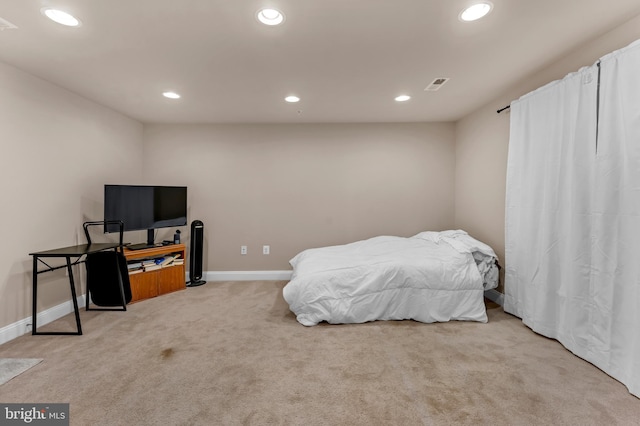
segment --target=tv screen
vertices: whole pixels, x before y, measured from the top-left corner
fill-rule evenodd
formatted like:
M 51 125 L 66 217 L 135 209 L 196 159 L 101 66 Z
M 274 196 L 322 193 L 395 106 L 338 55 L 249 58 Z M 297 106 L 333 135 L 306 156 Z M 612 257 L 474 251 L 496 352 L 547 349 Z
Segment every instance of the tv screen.
M 147 246 L 153 246 L 153 229 L 177 226 L 183 226 L 187 224 L 187 187 L 177 186 L 114 185 L 104 185 L 104 220 L 123 220 L 125 231 L 148 230 Z M 115 225 L 105 225 L 105 232 L 119 232 L 119 227 Z

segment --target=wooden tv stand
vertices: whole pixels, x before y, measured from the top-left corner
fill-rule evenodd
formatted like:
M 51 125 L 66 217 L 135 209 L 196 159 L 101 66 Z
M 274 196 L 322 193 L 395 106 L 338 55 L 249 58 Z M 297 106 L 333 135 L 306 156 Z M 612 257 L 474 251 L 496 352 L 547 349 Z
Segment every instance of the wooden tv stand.
M 163 267 L 156 270 L 133 273 L 129 274 L 132 297 L 131 303 L 168 293 L 184 289 L 186 288 L 185 273 L 185 266 L 183 264 Z M 137 250 L 130 250 L 125 247 L 124 254 L 128 264 L 141 261 L 145 259 L 154 258 L 179 254 L 181 259 L 185 259 L 185 244 L 172 244 L 169 245 Z

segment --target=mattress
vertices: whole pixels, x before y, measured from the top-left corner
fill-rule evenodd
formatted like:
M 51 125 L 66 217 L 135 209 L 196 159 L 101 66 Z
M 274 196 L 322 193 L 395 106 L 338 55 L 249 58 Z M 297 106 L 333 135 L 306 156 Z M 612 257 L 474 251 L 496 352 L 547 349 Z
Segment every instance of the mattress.
M 334 324 L 345 323 L 360 323 L 377 320 L 401 320 L 410 319 L 426 323 L 459 320 L 487 322 L 483 291 L 497 286 L 498 278 L 497 257 L 489 246 L 471 237 L 463 230 L 436 232 L 426 231 L 412 237 L 380 236 L 348 244 L 304 250 L 289 261 L 293 269 L 292 277 L 283 290 L 283 296 L 299 323 L 310 327 L 324 321 Z

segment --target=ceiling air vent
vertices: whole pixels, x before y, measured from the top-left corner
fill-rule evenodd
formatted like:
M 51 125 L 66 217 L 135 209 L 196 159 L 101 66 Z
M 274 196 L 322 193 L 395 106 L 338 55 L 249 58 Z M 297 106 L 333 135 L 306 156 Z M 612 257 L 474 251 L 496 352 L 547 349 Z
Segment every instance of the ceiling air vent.
M 440 89 L 448 80 L 449 82 L 449 78 L 436 78 L 423 90 L 428 91 L 436 91 Z
M 15 25 L 4 19 L 0 17 L 0 31 L 2 31 L 6 29 L 16 29 L 19 28 Z

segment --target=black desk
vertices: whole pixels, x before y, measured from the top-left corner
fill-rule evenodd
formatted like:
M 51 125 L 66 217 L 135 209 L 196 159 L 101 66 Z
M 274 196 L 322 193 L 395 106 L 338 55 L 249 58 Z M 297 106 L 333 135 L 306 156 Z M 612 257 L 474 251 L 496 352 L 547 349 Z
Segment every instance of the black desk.
M 72 266 L 81 262 L 81 258 L 86 255 L 106 250 L 115 249 L 121 246 L 121 243 L 94 243 L 74 246 L 51 250 L 31 253 L 28 255 L 33 256 L 33 290 L 32 331 L 32 335 L 82 335 L 81 325 L 74 280 Z M 55 270 L 67 267 L 67 269 L 75 314 L 77 328 L 77 332 L 37 332 L 37 278 L 38 274 Z M 53 267 L 44 262 L 41 258 L 66 258 L 66 265 Z M 37 270 L 38 264 L 38 260 L 48 268 L 39 271 Z M 90 297 L 87 293 L 85 297 Z M 73 257 L 74 261 L 70 261 Z

